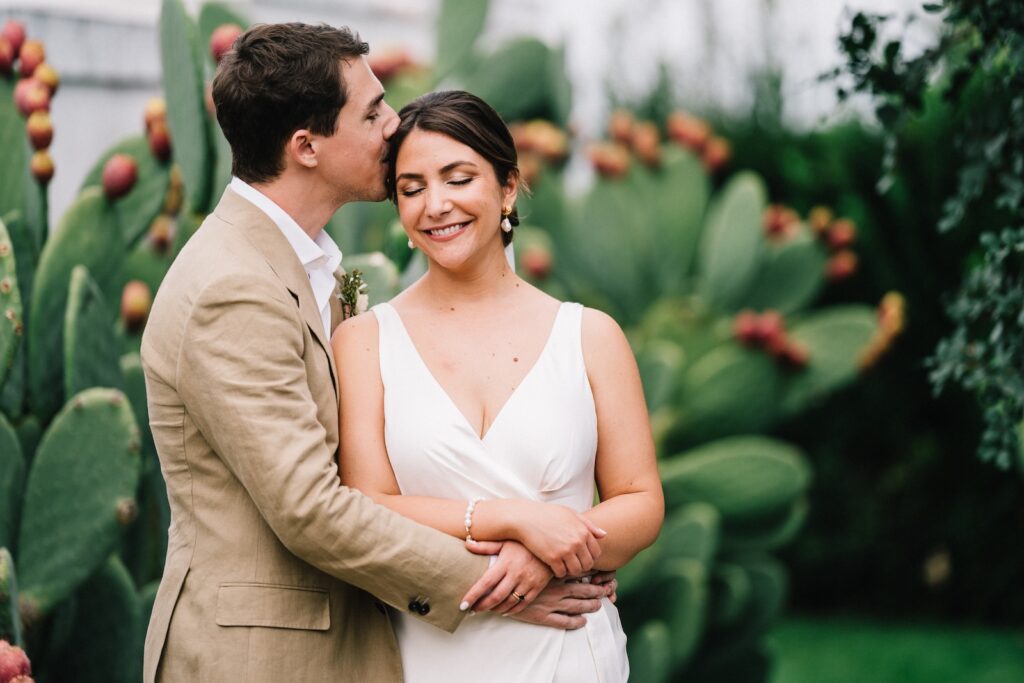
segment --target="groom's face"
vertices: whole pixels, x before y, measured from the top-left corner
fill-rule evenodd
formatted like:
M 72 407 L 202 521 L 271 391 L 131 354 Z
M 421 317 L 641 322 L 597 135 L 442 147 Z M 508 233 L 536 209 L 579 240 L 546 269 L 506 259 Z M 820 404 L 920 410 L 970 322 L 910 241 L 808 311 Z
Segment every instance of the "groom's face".
M 365 58 L 341 61 L 341 72 L 347 92 L 347 101 L 339 113 L 337 127 L 334 135 L 326 139 L 322 158 L 329 183 L 337 189 L 339 201 L 379 201 L 385 198 L 387 142 L 396 129 L 399 121 L 395 111 L 383 100 L 384 89 L 369 67 Z

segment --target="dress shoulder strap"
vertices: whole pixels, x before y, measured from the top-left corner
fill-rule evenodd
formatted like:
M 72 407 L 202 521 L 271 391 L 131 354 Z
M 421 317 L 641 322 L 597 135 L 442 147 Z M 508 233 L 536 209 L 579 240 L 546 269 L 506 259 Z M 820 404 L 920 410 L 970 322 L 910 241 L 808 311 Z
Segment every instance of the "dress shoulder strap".
M 584 308 L 581 304 L 573 302 L 565 302 L 561 305 L 552 334 L 552 351 L 566 366 L 583 369 L 582 338 L 582 315 Z

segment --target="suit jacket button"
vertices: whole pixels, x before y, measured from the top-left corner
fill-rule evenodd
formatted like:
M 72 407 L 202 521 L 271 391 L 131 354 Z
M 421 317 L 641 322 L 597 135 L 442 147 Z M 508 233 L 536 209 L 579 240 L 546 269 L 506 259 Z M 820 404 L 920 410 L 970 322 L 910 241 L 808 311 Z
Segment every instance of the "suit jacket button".
M 408 607 L 410 611 L 416 613 L 420 613 L 422 606 L 420 602 L 416 600 L 414 600 L 409 603 Z
M 430 612 L 430 608 L 429 604 L 424 603 L 420 604 L 418 612 L 421 616 L 426 616 Z

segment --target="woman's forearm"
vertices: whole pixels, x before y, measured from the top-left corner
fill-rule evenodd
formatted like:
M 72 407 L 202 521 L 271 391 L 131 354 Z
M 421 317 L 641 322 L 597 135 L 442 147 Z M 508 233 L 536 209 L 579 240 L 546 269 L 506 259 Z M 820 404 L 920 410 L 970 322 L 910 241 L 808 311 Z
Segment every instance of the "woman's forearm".
M 594 568 L 604 571 L 616 570 L 628 563 L 636 554 L 653 543 L 659 533 L 664 514 L 663 499 L 659 493 L 642 491 L 621 494 L 602 502 L 584 514 L 590 520 L 608 532 L 606 537 L 600 540 L 601 554 Z
M 370 493 L 375 502 L 419 523 L 460 539 L 466 538 L 465 517 L 469 501 L 420 496 Z M 520 540 L 520 534 L 515 521 L 515 506 L 523 501 L 486 499 L 478 501 L 474 507 L 471 530 L 473 537 L 478 540 L 487 541 Z

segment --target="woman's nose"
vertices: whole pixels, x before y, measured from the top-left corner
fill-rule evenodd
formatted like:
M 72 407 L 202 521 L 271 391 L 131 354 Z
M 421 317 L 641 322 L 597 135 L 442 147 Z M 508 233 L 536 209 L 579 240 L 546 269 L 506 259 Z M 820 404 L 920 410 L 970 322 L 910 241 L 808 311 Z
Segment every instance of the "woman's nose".
M 427 204 L 426 208 L 428 215 L 432 217 L 441 216 L 447 213 L 451 210 L 451 203 L 443 189 L 432 189 L 428 188 L 426 191 L 427 197 Z

